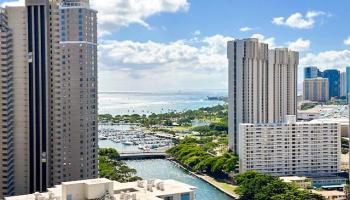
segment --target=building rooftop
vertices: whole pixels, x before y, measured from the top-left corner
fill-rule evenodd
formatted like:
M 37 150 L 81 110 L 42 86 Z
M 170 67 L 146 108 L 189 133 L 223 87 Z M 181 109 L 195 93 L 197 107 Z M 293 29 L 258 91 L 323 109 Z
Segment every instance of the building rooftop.
M 306 177 L 294 176 L 288 176 L 284 177 L 280 177 L 280 179 L 281 179 L 285 182 L 301 181 L 311 181 L 310 179 Z
M 321 195 L 326 198 L 334 197 L 337 196 L 341 196 L 345 197 L 345 193 L 341 191 L 333 190 L 312 190 L 313 193 Z
M 347 118 L 324 118 L 322 119 L 316 119 L 311 121 L 311 122 L 316 123 L 338 123 L 344 125 L 348 125 L 349 123 L 349 119 Z
M 69 182 L 65 182 L 52 188 L 48 188 L 48 192 L 9 197 L 5 198 L 5 200 L 71 200 L 100 199 L 102 198 L 107 199 L 123 200 L 127 199 L 134 200 L 163 200 L 161 197 L 177 195 L 187 193 L 193 193 L 196 188 L 192 186 L 173 180 L 152 180 L 123 183 L 102 178 L 100 179 L 93 179 Z

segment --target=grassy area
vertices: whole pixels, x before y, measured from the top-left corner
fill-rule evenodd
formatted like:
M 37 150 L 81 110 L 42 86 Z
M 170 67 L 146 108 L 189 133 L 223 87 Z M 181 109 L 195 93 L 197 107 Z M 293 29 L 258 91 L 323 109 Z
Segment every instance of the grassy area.
M 218 188 L 219 188 L 229 194 L 235 197 L 240 197 L 234 192 L 237 187 L 236 185 L 229 184 L 225 182 L 218 180 L 208 176 L 204 176 L 200 175 L 200 177 L 210 183 Z
M 186 126 L 188 127 L 184 126 L 175 126 L 168 128 L 169 130 L 177 132 L 182 132 L 191 130 L 192 126 Z

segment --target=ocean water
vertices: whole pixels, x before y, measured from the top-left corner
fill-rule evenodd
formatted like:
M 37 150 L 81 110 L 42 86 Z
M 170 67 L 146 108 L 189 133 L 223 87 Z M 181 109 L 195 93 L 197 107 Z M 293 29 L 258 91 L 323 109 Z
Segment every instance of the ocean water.
M 152 93 L 140 92 L 105 92 L 99 93 L 99 114 L 110 114 L 114 115 L 135 114 L 146 114 L 146 115 L 154 113 L 158 114 L 172 111 L 181 112 L 179 111 L 193 110 L 204 107 L 209 107 L 225 103 L 221 101 L 211 101 L 207 100 L 207 96 L 227 96 L 227 91 L 223 90 L 210 90 L 208 91 L 191 91 L 181 92 L 183 91 L 175 92 L 156 92 Z

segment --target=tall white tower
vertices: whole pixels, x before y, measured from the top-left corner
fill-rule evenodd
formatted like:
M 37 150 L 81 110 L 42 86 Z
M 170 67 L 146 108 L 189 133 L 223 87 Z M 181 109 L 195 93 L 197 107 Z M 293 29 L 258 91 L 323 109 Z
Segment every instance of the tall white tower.
M 283 122 L 286 115 L 296 115 L 297 79 L 297 68 L 299 60 L 299 56 L 297 52 L 290 51 L 287 49 L 281 49 L 269 50 L 267 44 L 258 42 L 258 39 L 251 38 L 242 40 L 228 41 L 228 47 L 227 54 L 229 70 L 229 148 L 234 152 L 238 152 L 239 146 L 239 124 L 244 123 L 250 123 L 255 124 L 273 122 Z

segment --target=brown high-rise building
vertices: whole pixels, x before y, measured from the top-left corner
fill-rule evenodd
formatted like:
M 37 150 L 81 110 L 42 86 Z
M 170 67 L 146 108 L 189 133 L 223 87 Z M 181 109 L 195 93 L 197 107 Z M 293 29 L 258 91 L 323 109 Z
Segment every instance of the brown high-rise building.
M 6 127 L 2 126 L 0 130 L 1 137 L 0 142 L 9 146 L 0 158 L 8 162 L 0 172 L 0 191 L 0 199 L 4 196 L 29 193 L 46 190 L 46 188 L 65 181 L 93 178 L 97 177 L 97 34 L 96 11 L 90 8 L 88 0 L 26 0 L 24 6 L 8 7 L 1 12 L 1 47 L 1 73 L 5 73 L 7 78 L 6 85 L 1 85 L 2 92 L 9 96 L 3 104 L 6 108 L 0 106 L 2 117 L 8 114 L 2 121 L 10 126 Z M 3 192 L 1 188 L 8 188 Z

